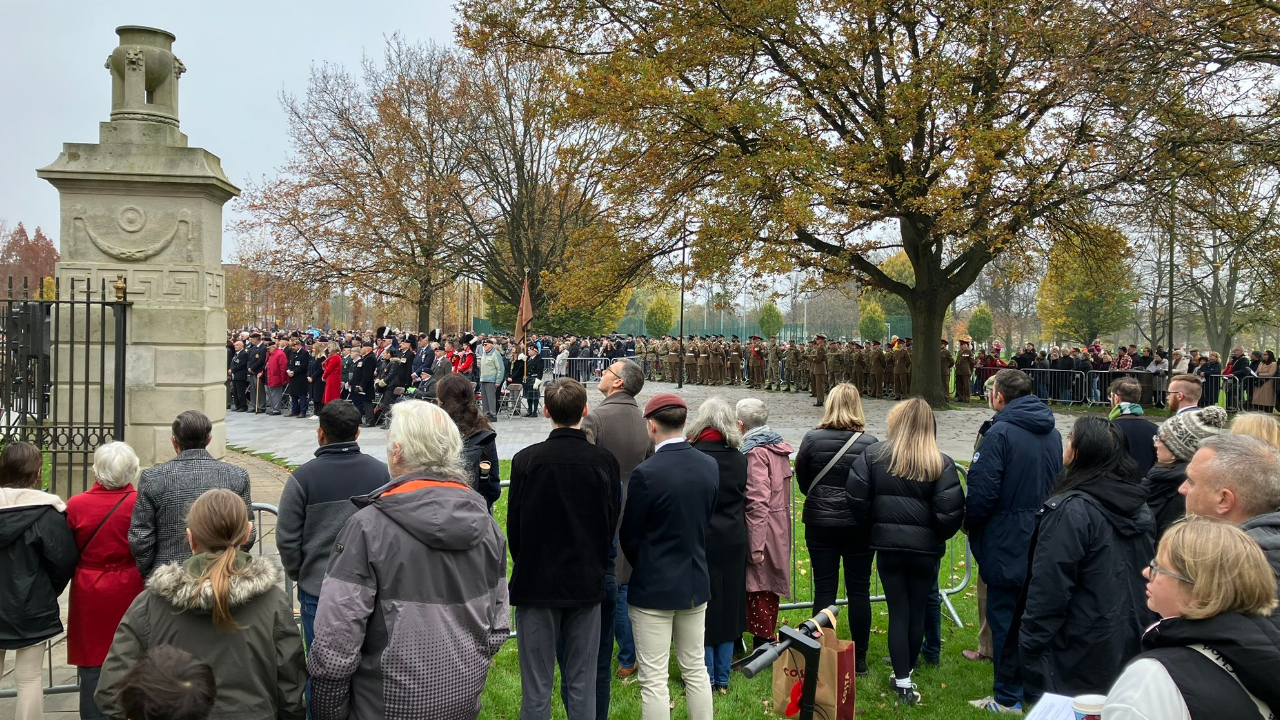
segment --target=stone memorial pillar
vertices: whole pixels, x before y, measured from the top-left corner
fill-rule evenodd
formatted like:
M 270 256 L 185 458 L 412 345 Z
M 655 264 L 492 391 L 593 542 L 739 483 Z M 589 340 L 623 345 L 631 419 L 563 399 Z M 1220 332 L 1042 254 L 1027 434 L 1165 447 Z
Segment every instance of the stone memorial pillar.
M 127 393 L 125 440 L 134 447 L 144 467 L 171 459 L 170 424 L 179 412 L 199 408 L 213 420 L 214 436 L 209 450 L 216 458 L 225 454 L 226 320 L 221 236 L 223 204 L 240 192 L 225 176 L 218 157 L 203 149 L 188 147 L 187 138 L 179 129 L 178 85 L 186 66 L 171 52 L 175 35 L 160 29 L 124 25 L 115 29 L 120 41 L 105 63 L 113 85 L 110 121 L 99 124 L 99 143 L 65 143 L 56 161 L 36 172 L 61 192 L 61 258 L 56 271 L 65 298 L 74 286 L 76 297 L 98 299 L 105 279 L 109 295 L 119 274 L 127 281 L 127 299 L 132 302 L 127 332 L 126 388 L 100 382 L 100 393 Z M 54 376 L 59 384 L 70 374 L 59 367 Z

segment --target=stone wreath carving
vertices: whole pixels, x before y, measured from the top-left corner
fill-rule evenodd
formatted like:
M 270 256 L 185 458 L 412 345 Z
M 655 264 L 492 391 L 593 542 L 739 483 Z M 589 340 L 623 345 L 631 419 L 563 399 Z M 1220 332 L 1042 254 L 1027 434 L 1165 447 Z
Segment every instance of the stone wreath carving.
M 178 219 L 172 231 L 156 243 L 137 249 L 123 248 L 108 242 L 95 234 L 88 226 L 83 208 L 77 206 L 74 210 L 73 221 L 76 227 L 82 229 L 85 236 L 103 253 L 117 260 L 133 262 L 144 261 L 156 256 L 170 246 L 181 231 L 185 233 L 188 257 L 192 254 L 193 238 L 190 226 L 190 214 L 186 209 L 178 211 Z M 136 216 L 121 214 L 121 227 L 128 232 L 137 232 L 145 222 L 145 214 L 140 221 Z

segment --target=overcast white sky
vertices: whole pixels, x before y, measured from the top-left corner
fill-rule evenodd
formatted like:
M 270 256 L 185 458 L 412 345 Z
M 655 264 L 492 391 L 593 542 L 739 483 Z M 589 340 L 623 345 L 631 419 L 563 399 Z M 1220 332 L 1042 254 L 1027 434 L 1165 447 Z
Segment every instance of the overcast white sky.
M 178 36 L 173 49 L 188 69 L 181 82 L 180 101 L 181 128 L 191 144 L 218 155 L 230 180 L 241 187 L 248 179 L 270 174 L 283 163 L 287 149 L 286 126 L 279 102 L 280 92 L 303 93 L 312 63 L 334 62 L 356 70 L 364 54 L 380 55 L 385 36 L 398 32 L 411 41 L 451 42 L 453 13 L 449 0 L 386 0 L 284 2 L 229 0 L 206 4 L 171 0 L 131 0 L 127 3 L 59 0 L 0 0 L 0 133 L 0 220 L 25 223 L 29 230 L 39 226 L 58 242 L 58 192 L 34 172 L 56 159 L 63 142 L 97 142 L 99 122 L 110 119 L 110 78 L 102 63 L 117 44 L 116 26 L 141 25 L 161 28 Z M 233 252 L 234 237 L 224 231 L 224 260 Z

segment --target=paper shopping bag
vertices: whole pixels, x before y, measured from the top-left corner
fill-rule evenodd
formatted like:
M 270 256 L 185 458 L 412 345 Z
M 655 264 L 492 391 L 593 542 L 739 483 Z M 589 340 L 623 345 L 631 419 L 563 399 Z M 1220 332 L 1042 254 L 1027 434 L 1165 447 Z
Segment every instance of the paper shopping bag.
M 815 705 L 820 711 L 819 715 L 832 720 L 853 720 L 855 713 L 855 678 L 854 642 L 836 638 L 836 631 L 832 629 L 824 632 L 817 681 Z M 787 650 L 773 666 L 773 703 L 775 714 L 786 717 L 795 717 L 798 713 L 800 699 L 806 674 L 804 657 L 797 650 Z

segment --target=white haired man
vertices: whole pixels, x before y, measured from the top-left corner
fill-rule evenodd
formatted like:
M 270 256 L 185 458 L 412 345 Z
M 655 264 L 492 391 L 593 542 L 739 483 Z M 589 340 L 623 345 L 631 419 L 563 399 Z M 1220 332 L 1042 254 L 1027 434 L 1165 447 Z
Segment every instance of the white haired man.
M 339 533 L 322 586 L 310 663 L 312 688 L 311 713 L 314 720 L 344 720 L 349 717 L 457 718 L 472 720 L 480 715 L 480 699 L 491 660 L 509 636 L 506 541 L 460 459 L 463 439 L 444 409 L 424 401 L 408 400 L 395 405 L 387 435 L 387 457 L 393 481 L 368 496 L 353 499 L 360 508 Z M 426 652 L 425 648 L 445 648 L 447 652 Z

